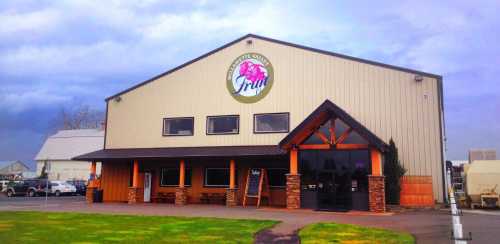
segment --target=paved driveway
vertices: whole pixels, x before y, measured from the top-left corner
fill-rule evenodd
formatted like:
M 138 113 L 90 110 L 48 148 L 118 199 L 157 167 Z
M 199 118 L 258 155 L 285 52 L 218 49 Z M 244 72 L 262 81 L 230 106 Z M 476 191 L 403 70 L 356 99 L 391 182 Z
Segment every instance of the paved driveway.
M 10 199 L 0 198 L 0 211 L 31 210 L 100 213 L 153 215 L 188 216 L 199 216 L 210 217 L 252 219 L 270 219 L 283 221 L 273 229 L 272 233 L 277 236 L 287 236 L 308 224 L 318 222 L 331 222 L 355 224 L 411 232 L 416 238 L 418 243 L 450 243 L 451 218 L 447 211 L 441 210 L 425 210 L 411 211 L 395 214 L 376 215 L 363 212 L 337 213 L 329 212 L 319 212 L 307 210 L 293 210 L 264 208 L 258 209 L 249 207 L 245 208 L 240 207 L 228 208 L 224 206 L 199 205 L 176 206 L 169 204 L 143 204 L 129 205 L 124 203 L 86 204 L 83 197 L 63 197 L 59 198 L 51 197 L 45 205 L 45 198 L 16 198 Z M 473 243 L 499 243 L 500 237 L 500 215 L 485 215 L 465 213 L 463 217 L 465 232 L 473 231 Z

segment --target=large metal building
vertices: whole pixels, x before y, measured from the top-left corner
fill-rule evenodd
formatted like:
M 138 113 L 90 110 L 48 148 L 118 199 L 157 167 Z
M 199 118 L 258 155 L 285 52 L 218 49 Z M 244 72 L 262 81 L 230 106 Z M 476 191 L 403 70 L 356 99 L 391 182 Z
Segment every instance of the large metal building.
M 105 201 L 125 201 L 132 202 L 151 201 L 169 194 L 177 204 L 205 202 L 213 194 L 223 194 L 228 206 L 239 205 L 244 201 L 251 168 L 265 169 L 269 188 L 269 204 L 292 208 L 385 210 L 383 166 L 383 157 L 390 139 L 394 140 L 398 148 L 401 161 L 406 169 L 407 183 L 427 184 L 429 191 L 412 191 L 405 188 L 403 199 L 407 202 L 443 202 L 443 123 L 442 76 L 375 62 L 249 34 L 208 53 L 106 99 L 107 109 L 105 143 L 103 150 L 79 156 L 78 160 L 102 161 L 102 175 L 100 187 L 103 191 Z

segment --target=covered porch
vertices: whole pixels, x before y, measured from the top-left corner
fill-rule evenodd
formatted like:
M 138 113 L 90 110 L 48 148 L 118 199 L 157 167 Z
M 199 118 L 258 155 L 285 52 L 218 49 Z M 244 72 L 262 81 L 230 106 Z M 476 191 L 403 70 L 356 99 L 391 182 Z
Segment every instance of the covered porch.
M 289 171 L 289 159 L 287 153 L 276 146 L 235 146 L 233 147 L 165 148 L 161 149 L 107 149 L 80 156 L 87 158 L 91 157 L 94 162 L 101 161 L 102 165 L 100 184 L 92 184 L 88 189 L 88 200 L 93 199 L 92 193 L 95 188 L 103 191 L 103 202 L 127 202 L 131 204 L 147 202 L 158 203 L 170 203 L 178 205 L 193 204 L 218 204 L 230 206 L 242 205 L 244 197 L 249 169 L 264 169 L 268 175 L 269 195 L 263 200 L 262 205 L 277 207 L 286 207 L 286 175 Z M 249 198 L 246 205 L 256 205 L 256 198 Z

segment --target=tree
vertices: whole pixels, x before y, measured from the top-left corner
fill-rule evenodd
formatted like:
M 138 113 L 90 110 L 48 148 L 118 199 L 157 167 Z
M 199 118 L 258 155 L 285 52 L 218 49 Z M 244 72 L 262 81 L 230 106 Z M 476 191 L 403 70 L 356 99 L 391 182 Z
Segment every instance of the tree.
M 78 105 L 71 107 L 62 107 L 56 119 L 55 126 L 57 130 L 63 129 L 67 130 L 80 129 L 91 129 L 100 128 L 101 124 L 104 120 L 104 112 L 99 110 L 92 109 L 87 105 Z
M 41 171 L 39 178 L 40 179 L 46 179 L 48 178 L 47 167 L 47 161 L 45 160 L 42 168 Z
M 399 204 L 400 200 L 401 182 L 401 177 L 406 173 L 406 169 L 401 165 L 398 154 L 398 150 L 392 138 L 391 137 L 390 142 L 389 149 L 385 156 L 384 170 L 385 180 L 385 188 L 386 202 L 389 204 Z

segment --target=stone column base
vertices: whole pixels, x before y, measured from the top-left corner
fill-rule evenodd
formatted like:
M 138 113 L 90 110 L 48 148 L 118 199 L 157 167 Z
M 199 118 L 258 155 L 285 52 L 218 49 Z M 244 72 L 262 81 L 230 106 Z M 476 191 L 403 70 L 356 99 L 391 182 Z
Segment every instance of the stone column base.
M 226 206 L 229 207 L 237 206 L 238 204 L 238 197 L 237 195 L 238 191 L 237 189 L 233 189 L 229 188 L 227 189 L 226 190 Z
M 94 199 L 94 191 L 96 188 L 97 187 L 93 187 L 89 186 L 91 187 L 87 187 L 86 192 L 86 201 L 88 204 L 92 204 Z
M 288 209 L 298 209 L 301 207 L 300 196 L 300 174 L 294 174 L 296 175 L 288 174 L 286 176 L 286 205 Z
M 369 184 L 369 208 L 371 212 L 373 212 L 382 213 L 386 211 L 385 198 L 385 176 L 376 176 L 370 175 L 368 176 Z
M 139 188 L 131 187 L 129 187 L 128 194 L 128 203 L 130 204 L 134 204 L 139 202 Z
M 186 205 L 187 203 L 187 188 L 183 187 L 178 187 L 176 188 L 175 197 L 175 205 Z

